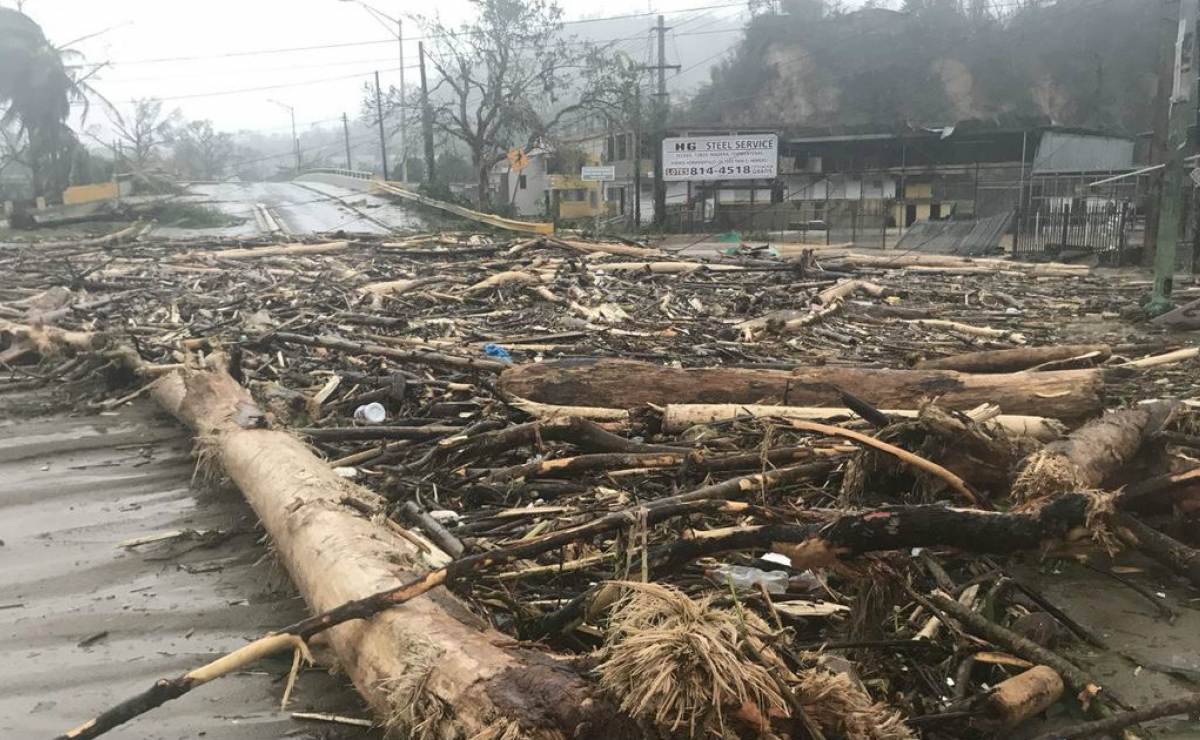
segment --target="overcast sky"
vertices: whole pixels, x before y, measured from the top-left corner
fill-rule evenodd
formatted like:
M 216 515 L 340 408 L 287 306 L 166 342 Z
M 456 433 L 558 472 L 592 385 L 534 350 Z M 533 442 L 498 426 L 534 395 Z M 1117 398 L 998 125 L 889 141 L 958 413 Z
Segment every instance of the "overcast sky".
M 249 128 L 286 132 L 290 125 L 287 110 L 269 100 L 294 106 L 299 127 L 333 123 L 345 111 L 355 116 L 363 82 L 378 68 L 385 85 L 399 83 L 399 54 L 394 34 L 360 5 L 343 0 L 26 0 L 23 10 L 40 23 L 53 44 L 71 44 L 90 63 L 109 62 L 93 80 L 94 87 L 124 110 L 131 98 L 158 97 L 190 118 L 208 118 L 225 131 Z M 620 0 L 602 4 L 586 0 L 560 0 L 568 20 L 654 12 L 667 14 L 667 22 L 679 28 L 668 40 L 667 61 L 695 67 L 673 83 L 679 86 L 693 85 L 706 76 L 710 58 L 736 42 L 745 6 L 726 0 Z M 567 30 L 596 39 L 621 38 L 620 47 L 641 59 L 649 52 L 649 28 L 655 20 L 650 16 L 622 21 L 570 24 Z M 435 3 L 377 1 L 370 3 L 390 16 L 438 10 L 446 19 L 460 21 L 470 13 L 467 0 L 441 0 Z M 421 29 L 405 18 L 405 74 L 410 85 L 418 81 L 416 45 Z M 646 34 L 630 33 L 630 24 L 645 26 Z M 93 109 L 89 123 L 103 122 L 103 115 Z M 263 52 L 341 44 L 332 48 Z M 15 7 L 15 0 L 0 0 L 0 5 Z

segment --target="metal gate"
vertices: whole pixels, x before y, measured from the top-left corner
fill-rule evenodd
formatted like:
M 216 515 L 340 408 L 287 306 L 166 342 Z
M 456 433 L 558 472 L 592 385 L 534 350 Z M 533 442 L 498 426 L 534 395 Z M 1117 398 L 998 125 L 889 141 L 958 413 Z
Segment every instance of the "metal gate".
M 1122 265 L 1136 262 L 1143 247 L 1145 228 L 1145 191 L 1141 177 L 1119 179 L 1100 187 L 1088 184 L 1088 180 L 1097 180 L 1097 175 L 1036 178 L 1030 183 L 1015 217 L 1013 251 L 1014 257 L 1027 260 L 1047 260 L 1094 255 L 1101 264 Z

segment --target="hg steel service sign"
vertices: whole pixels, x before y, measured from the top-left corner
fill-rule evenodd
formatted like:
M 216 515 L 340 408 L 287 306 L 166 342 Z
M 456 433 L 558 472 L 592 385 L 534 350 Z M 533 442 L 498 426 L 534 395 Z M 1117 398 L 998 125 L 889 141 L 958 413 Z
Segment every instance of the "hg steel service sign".
M 692 181 L 746 179 L 772 179 L 777 176 L 778 138 L 776 134 L 750 134 L 737 136 L 702 136 L 667 138 L 663 142 L 663 176 L 665 181 Z

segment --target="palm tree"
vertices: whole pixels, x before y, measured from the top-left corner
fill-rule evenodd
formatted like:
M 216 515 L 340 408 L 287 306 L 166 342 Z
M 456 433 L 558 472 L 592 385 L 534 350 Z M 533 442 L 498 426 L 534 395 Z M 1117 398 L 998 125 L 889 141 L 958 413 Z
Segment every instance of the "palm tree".
M 22 161 L 31 169 L 34 193 L 43 195 L 60 191 L 69 183 L 72 155 L 79 141 L 67 123 L 73 103 L 83 103 L 86 112 L 88 85 L 67 62 L 80 57 L 77 52 L 53 46 L 47 39 L 39 25 L 19 10 L 0 8 L 0 107 L 0 127 L 17 126 L 16 140 L 25 139 Z

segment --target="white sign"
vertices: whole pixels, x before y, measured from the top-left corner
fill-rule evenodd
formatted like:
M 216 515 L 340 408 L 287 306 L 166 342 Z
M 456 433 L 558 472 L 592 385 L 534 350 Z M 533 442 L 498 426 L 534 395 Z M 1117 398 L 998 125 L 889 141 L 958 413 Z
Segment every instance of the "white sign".
M 666 138 L 663 142 L 663 178 L 667 181 L 696 181 L 742 179 L 774 179 L 778 174 L 778 136 L 774 134 L 748 134 L 737 136 L 701 136 Z
M 615 180 L 615 166 L 583 166 L 581 169 L 581 179 L 585 181 L 598 181 L 602 182 Z

